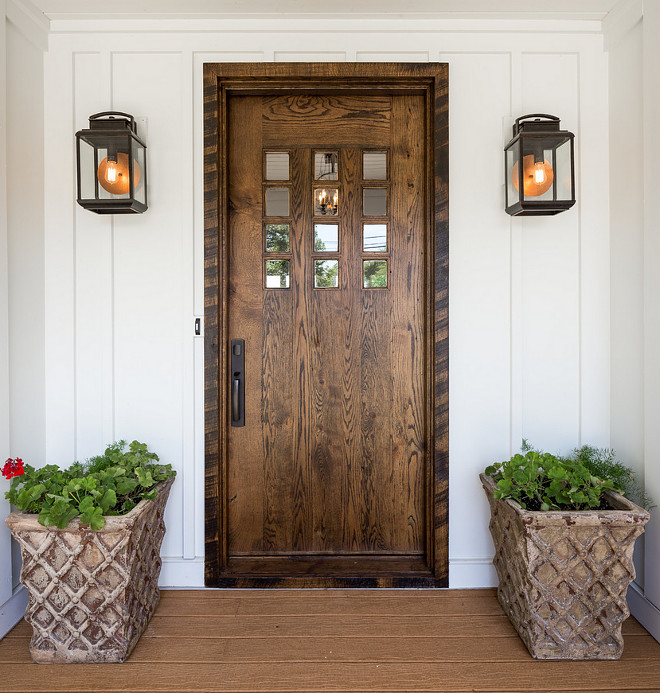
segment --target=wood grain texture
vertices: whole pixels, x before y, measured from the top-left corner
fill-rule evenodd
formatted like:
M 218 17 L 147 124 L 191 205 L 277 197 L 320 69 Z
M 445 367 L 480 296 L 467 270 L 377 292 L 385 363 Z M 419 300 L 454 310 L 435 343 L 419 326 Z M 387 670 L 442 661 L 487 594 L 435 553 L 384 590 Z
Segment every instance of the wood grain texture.
M 263 138 L 266 146 L 289 146 L 293 143 L 301 147 L 315 147 L 322 143 L 328 147 L 367 146 L 380 147 L 389 145 L 390 133 L 391 105 L 389 96 L 333 96 L 303 94 L 295 95 L 265 97 L 264 104 Z
M 223 298 L 220 268 L 224 254 L 220 235 L 221 215 L 224 206 L 221 202 L 223 187 L 218 169 L 219 163 L 222 159 L 222 152 L 219 148 L 220 129 L 223 121 L 218 118 L 219 100 L 217 78 L 205 65 L 204 74 L 204 364 L 205 460 L 205 582 L 212 585 L 218 578 L 221 561 L 222 513 L 219 500 L 223 497 L 223 487 L 220 472 L 221 465 L 220 424 L 223 408 L 219 395 L 219 374 L 223 369 L 221 343 L 221 325 L 219 311 Z
M 621 661 L 591 662 L 554 662 L 533 660 L 502 612 L 491 611 L 497 602 L 494 590 L 356 591 L 195 591 L 163 591 L 160 608 L 129 659 L 122 666 L 114 665 L 44 666 L 31 663 L 28 648 L 30 629 L 23 620 L 0 643 L 0 691 L 14 693 L 30 691 L 86 692 L 223 691 L 463 691 L 539 693 L 589 691 L 600 693 L 653 693 L 660 678 L 660 645 L 631 618 L 624 623 L 625 649 Z
M 336 553 L 353 544 L 353 551 L 426 554 L 431 571 L 424 575 L 413 573 L 409 582 L 385 572 L 382 577 L 346 578 L 330 574 L 315 583 L 310 575 L 298 575 L 289 586 L 442 586 L 447 584 L 447 417 L 439 416 L 438 393 L 446 399 L 447 392 L 438 387 L 438 343 L 447 346 L 447 322 L 436 316 L 438 304 L 447 308 L 447 292 L 437 301 L 438 247 L 444 255 L 439 264 L 446 269 L 448 244 L 437 239 L 447 232 L 447 199 L 438 201 L 437 170 L 446 175 L 440 186 L 447 190 L 447 165 L 436 160 L 438 152 L 446 158 L 446 143 L 438 145 L 438 124 L 447 119 L 447 65 L 224 64 L 207 66 L 207 83 L 216 83 L 215 132 L 224 133 L 226 120 L 225 94 L 251 94 L 263 99 L 262 146 L 298 146 L 343 148 L 351 145 L 386 147 L 392 145 L 392 104 L 402 93 L 413 92 L 427 115 L 421 115 L 422 143 L 431 147 L 416 170 L 417 181 L 405 181 L 419 198 L 405 209 L 420 214 L 419 227 L 437 230 L 415 269 L 430 300 L 422 299 L 420 360 L 429 380 L 418 387 L 415 377 L 413 402 L 423 410 L 412 425 L 417 451 L 434 450 L 433 459 L 420 465 L 413 454 L 405 472 L 398 474 L 396 454 L 410 454 L 410 445 L 387 445 L 379 436 L 384 420 L 379 394 L 389 390 L 386 375 L 373 365 L 376 354 L 382 362 L 398 357 L 396 350 L 385 347 L 386 335 L 394 333 L 373 316 L 392 311 L 385 292 L 374 291 L 360 299 L 363 320 L 354 321 L 352 304 L 337 300 L 331 291 L 297 295 L 293 276 L 291 289 L 293 337 L 292 368 L 297 371 L 290 384 L 305 396 L 294 398 L 294 408 L 278 401 L 276 379 L 282 356 L 288 368 L 286 350 L 274 346 L 268 359 L 262 361 L 262 386 L 268 384 L 269 395 L 260 397 L 260 417 L 269 430 L 262 438 L 262 453 L 279 445 L 290 435 L 292 476 L 265 465 L 261 472 L 263 493 L 261 530 L 238 529 L 253 536 L 242 548 L 229 527 L 230 542 L 222 542 L 237 494 L 221 491 L 223 479 L 234 480 L 231 470 L 222 471 L 226 414 L 206 429 L 218 442 L 217 469 L 212 469 L 213 454 L 207 454 L 207 487 L 218 490 L 219 500 L 207 526 L 207 556 L 215 551 L 218 558 L 207 562 L 207 585 L 286 587 L 286 581 L 269 576 L 251 583 L 248 576 L 227 573 L 228 562 L 257 551 L 260 536 L 262 554 L 310 551 Z M 222 264 L 221 245 L 230 236 L 221 205 L 228 179 L 220 136 L 216 164 L 218 240 L 207 248 L 217 256 L 217 305 L 226 307 L 228 298 L 221 290 L 227 267 Z M 359 360 L 348 357 L 348 377 L 313 346 L 326 343 L 335 350 L 340 337 L 344 348 L 359 346 Z M 261 308 L 270 315 L 288 316 L 287 298 L 268 296 Z M 291 517 L 279 513 L 288 483 L 293 483 Z M 342 284 L 351 275 L 361 278 L 361 258 L 340 271 Z M 285 324 L 277 326 L 262 343 L 284 344 Z M 206 356 L 215 361 L 221 381 L 226 353 Z M 341 381 L 341 408 L 333 410 L 328 404 L 337 398 Z M 300 331 L 302 308 L 309 312 L 308 322 Z M 302 116 L 308 123 L 309 143 L 300 126 Z M 330 322 L 315 318 L 323 312 L 333 316 Z M 224 392 L 216 398 L 219 411 L 223 406 Z M 412 490 L 400 491 L 403 483 L 412 484 Z M 213 293 L 213 277 L 209 277 L 208 293 Z M 406 528 L 395 529 L 394 517 Z M 213 141 L 213 127 L 208 126 L 209 141 Z M 213 376 L 213 363 L 206 374 Z

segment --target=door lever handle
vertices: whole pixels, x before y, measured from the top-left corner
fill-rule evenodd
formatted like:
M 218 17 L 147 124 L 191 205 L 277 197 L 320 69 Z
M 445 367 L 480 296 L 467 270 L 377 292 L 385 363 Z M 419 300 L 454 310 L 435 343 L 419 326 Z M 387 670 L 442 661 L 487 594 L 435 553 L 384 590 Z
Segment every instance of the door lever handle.
M 234 423 L 240 421 L 241 416 L 240 407 L 240 379 L 234 376 L 232 387 L 232 422 Z
M 230 393 L 231 423 L 232 427 L 241 427 L 245 425 L 245 374 L 244 370 L 245 364 L 244 352 L 245 344 L 243 339 L 235 339 L 231 341 L 231 376 Z

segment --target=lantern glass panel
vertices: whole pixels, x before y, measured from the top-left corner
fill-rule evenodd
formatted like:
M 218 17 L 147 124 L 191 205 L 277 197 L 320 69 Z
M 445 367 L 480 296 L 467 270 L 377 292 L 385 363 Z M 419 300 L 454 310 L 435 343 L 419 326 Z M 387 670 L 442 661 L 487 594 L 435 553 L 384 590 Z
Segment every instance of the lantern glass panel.
M 523 192 L 525 201 L 552 201 L 554 197 L 554 169 L 553 162 L 554 156 L 552 148 L 547 148 L 542 146 L 534 149 L 532 153 L 526 152 L 523 157 Z
M 139 202 L 146 204 L 146 187 L 145 174 L 146 170 L 145 163 L 145 148 L 138 143 L 134 141 L 132 143 L 134 151 L 134 162 L 133 166 L 134 170 L 134 177 L 135 181 L 134 186 L 134 198 Z
M 96 195 L 96 168 L 94 158 L 94 147 L 84 140 L 79 138 L 80 166 L 80 175 L 79 182 L 80 186 L 79 195 L 80 199 L 95 199 Z
M 518 169 L 517 163 L 519 156 L 519 152 L 520 144 L 518 139 L 506 150 L 506 192 L 507 196 L 506 205 L 508 207 L 512 206 L 520 201 L 518 177 L 517 179 Z M 514 181 L 514 175 L 516 176 Z
M 556 151 L 556 159 L 555 174 L 558 200 L 571 200 L 573 196 L 572 185 L 573 187 L 571 165 L 571 140 L 569 139 L 560 145 Z

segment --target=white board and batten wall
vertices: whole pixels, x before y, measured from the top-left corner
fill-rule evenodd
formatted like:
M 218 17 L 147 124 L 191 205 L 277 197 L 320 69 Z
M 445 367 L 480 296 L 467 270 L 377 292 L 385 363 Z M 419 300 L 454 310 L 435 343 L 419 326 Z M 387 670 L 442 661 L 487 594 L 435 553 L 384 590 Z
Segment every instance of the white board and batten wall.
M 523 436 L 537 446 L 564 452 L 584 442 L 609 444 L 609 286 L 607 61 L 599 22 L 323 20 L 266 20 L 52 22 L 45 62 L 45 169 L 61 171 L 45 182 L 46 419 L 44 447 L 48 462 L 67 462 L 94 454 L 113 438 L 143 439 L 180 472 L 167 509 L 162 584 L 173 586 L 203 585 L 204 518 L 203 487 L 203 341 L 193 336 L 194 317 L 203 315 L 203 272 L 202 67 L 204 62 L 288 61 L 443 61 L 450 65 L 450 587 L 481 587 L 495 584 L 487 505 L 477 477 L 482 468 L 517 451 Z M 137 116 L 148 144 L 149 210 L 144 215 L 104 217 L 92 214 L 75 205 L 74 131 L 87 126 L 88 115 L 113 108 Z M 578 204 L 557 217 L 512 219 L 503 212 L 503 146 L 515 118 L 528 112 L 555 113 L 576 136 Z M 600 176 L 580 175 L 586 166 Z

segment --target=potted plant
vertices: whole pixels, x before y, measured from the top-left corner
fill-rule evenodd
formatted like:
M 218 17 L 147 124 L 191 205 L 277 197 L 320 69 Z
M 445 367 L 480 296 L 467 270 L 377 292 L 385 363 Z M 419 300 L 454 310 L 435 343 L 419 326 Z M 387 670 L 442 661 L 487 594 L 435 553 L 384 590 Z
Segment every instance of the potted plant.
M 25 617 L 34 629 L 29 649 L 33 660 L 40 663 L 121 662 L 129 655 L 149 621 L 159 601 L 158 579 L 161 567 L 160 548 L 165 529 L 163 515 L 166 501 L 176 473 L 170 465 L 159 464 L 157 455 L 148 451 L 147 446 L 134 440 L 127 449 L 124 440 L 110 445 L 102 455 L 62 470 L 54 464 L 35 469 L 19 460 L 7 460 L 1 472 L 13 481 L 5 497 L 19 509 L 6 518 L 7 525 L 20 546 L 23 560 L 21 582 L 28 589 L 29 601 Z
M 623 650 L 621 624 L 629 615 L 626 596 L 628 586 L 636 575 L 632 559 L 635 540 L 643 531 L 650 514 L 620 493 L 632 479 L 631 472 L 615 460 L 611 452 L 585 447 L 564 458 L 527 448 L 507 461 L 489 466 L 480 477 L 491 508 L 490 529 L 495 546 L 494 562 L 499 580 L 497 593 L 499 602 L 533 657 L 540 659 L 619 659 Z

